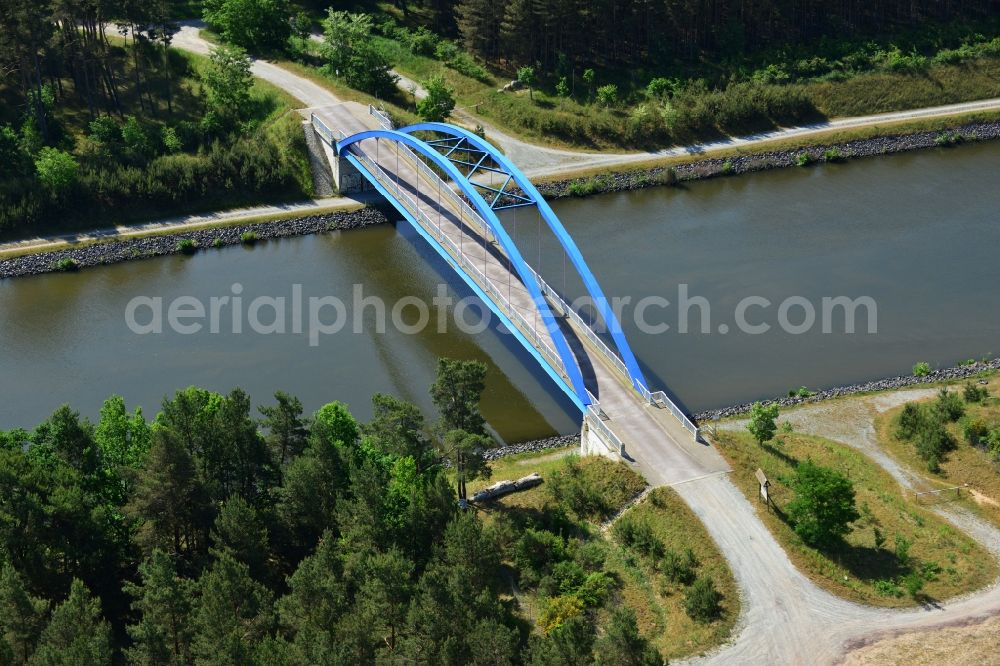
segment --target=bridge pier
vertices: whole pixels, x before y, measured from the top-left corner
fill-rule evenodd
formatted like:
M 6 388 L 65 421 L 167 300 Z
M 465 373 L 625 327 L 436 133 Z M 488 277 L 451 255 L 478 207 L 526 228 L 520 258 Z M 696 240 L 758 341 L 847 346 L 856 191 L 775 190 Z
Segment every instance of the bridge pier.
M 343 195 L 354 194 L 373 189 L 369 184 L 367 180 L 356 167 L 343 157 L 333 155 L 331 150 L 330 161 L 333 181 L 339 193 Z
M 320 141 L 332 174 L 332 183 L 338 193 L 342 195 L 356 194 L 374 189 L 358 169 L 344 157 L 337 154 L 334 147 L 329 140 Z
M 622 450 L 613 448 L 605 438 L 600 435 L 596 429 L 591 426 L 590 421 L 590 415 L 583 419 L 581 434 L 580 456 L 598 455 L 614 461 L 623 461 Z

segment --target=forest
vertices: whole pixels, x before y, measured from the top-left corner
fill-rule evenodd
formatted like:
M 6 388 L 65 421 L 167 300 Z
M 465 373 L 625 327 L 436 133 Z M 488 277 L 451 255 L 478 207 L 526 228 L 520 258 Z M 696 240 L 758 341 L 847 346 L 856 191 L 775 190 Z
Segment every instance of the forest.
M 900 0 L 838 0 L 830 3 L 805 0 L 602 0 L 595 2 L 576 0 L 515 0 L 503 4 L 482 0 L 429 0 L 428 8 L 434 31 L 460 35 L 465 44 L 486 60 L 508 59 L 523 63 L 536 61 L 546 70 L 554 69 L 561 57 L 580 64 L 638 66 L 647 69 L 666 66 L 672 61 L 738 61 L 763 50 L 790 49 L 801 44 L 898 33 L 925 25 L 959 20 L 974 21 L 994 17 L 1000 6 L 996 0 L 934 0 L 915 2 Z M 410 9 L 406 0 L 398 0 L 396 5 L 405 15 Z
M 466 482 L 488 473 L 481 454 L 491 443 L 478 407 L 486 370 L 481 362 L 441 359 L 431 393 L 439 417 L 431 423 L 412 405 L 387 395 L 374 395 L 372 420 L 360 425 L 343 403 L 331 402 L 305 418 L 300 400 L 280 392 L 254 416 L 250 396 L 238 389 L 224 395 L 191 386 L 166 399 L 152 423 L 117 396 L 107 400 L 95 424 L 64 405 L 35 429 L 0 432 L 0 662 L 7 664 L 345 664 L 376 663 L 492 664 L 662 664 L 661 656 L 639 632 L 634 611 L 616 599 L 620 578 L 606 570 L 609 542 L 589 537 L 581 518 L 606 515 L 645 485 L 630 471 L 600 458 L 585 466 L 568 458 L 547 476 L 543 504 L 494 512 L 460 508 Z M 690 621 L 709 628 L 720 617 L 722 597 L 711 578 L 701 575 L 696 555 L 672 553 L 643 520 L 635 518 L 615 533 L 634 550 L 629 561 L 669 557 Z M 515 585 L 545 602 L 536 620 L 525 618 L 510 593 Z M 613 504 L 596 489 L 619 483 Z
M 168 48 L 178 28 L 173 19 L 177 8 L 170 2 L 35 2 L 4 0 L 0 10 L 0 236 L 124 222 L 261 201 L 301 198 L 312 189 L 299 118 L 287 112 L 297 104 L 275 89 L 254 82 L 246 53 L 228 46 L 207 59 Z

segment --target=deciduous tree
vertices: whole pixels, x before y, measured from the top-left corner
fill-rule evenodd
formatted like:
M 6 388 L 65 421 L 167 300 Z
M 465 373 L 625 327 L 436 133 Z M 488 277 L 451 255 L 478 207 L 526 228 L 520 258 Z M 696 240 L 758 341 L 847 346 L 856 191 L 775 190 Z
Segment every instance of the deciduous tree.
M 817 465 L 807 460 L 797 466 L 792 486 L 796 498 L 788 504 L 787 511 L 796 532 L 807 544 L 818 547 L 828 547 L 834 545 L 850 531 L 850 524 L 860 517 L 855 505 L 855 491 L 850 480 L 835 470 Z

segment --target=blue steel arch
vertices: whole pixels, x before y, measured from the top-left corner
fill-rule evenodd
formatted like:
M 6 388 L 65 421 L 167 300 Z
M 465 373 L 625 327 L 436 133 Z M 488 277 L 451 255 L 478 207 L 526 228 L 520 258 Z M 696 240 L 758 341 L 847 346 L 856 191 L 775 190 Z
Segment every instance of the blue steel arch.
M 467 178 L 463 176 L 453 164 L 427 143 L 409 134 L 396 130 L 379 129 L 360 132 L 336 142 L 336 154 L 348 157 L 363 173 L 368 170 L 347 150 L 352 144 L 369 139 L 387 139 L 400 142 L 414 149 L 444 171 L 467 197 L 486 222 L 497 241 L 505 250 L 522 282 L 528 290 L 555 346 L 571 384 L 573 401 L 584 413 L 592 401 L 586 388 L 578 363 L 528 266 L 494 211 Z M 557 371 L 548 373 L 562 383 Z M 539 357 L 545 365 L 549 365 L 543 357 Z M 376 178 L 372 183 L 378 186 Z
M 463 140 L 491 158 L 495 163 L 501 165 L 508 175 L 537 209 L 571 260 L 591 298 L 608 328 L 630 376 L 633 386 L 641 392 L 649 390 L 642 372 L 622 330 L 620 324 L 603 291 L 574 241 L 543 197 L 525 175 L 506 157 L 491 144 L 468 130 L 447 123 L 426 122 L 399 128 L 399 132 L 408 134 L 420 131 L 434 132 Z M 498 203 L 503 192 L 502 186 L 493 203 Z

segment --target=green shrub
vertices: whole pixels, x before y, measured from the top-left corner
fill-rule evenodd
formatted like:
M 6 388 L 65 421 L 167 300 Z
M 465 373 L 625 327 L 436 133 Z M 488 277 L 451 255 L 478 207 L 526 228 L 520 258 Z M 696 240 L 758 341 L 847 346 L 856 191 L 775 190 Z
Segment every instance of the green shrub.
M 796 156 L 795 160 L 797 166 L 806 166 L 812 163 L 813 159 L 811 155 L 807 152 L 801 152 Z
M 601 106 L 608 108 L 617 104 L 618 102 L 618 87 L 614 84 L 608 84 L 598 87 L 596 95 L 596 102 Z
M 257 233 L 251 230 L 243 232 L 240 237 L 241 243 L 248 245 L 253 245 L 260 239 Z
M 89 137 L 96 142 L 106 146 L 117 144 L 121 137 L 121 131 L 120 126 L 114 118 L 108 115 L 99 115 L 89 123 Z
M 458 55 L 459 49 L 454 43 L 446 40 L 442 40 L 435 46 L 435 57 L 439 60 L 446 62 L 450 61 Z
M 773 438 L 776 432 L 776 420 L 779 415 L 779 407 L 776 402 L 765 405 L 758 402 L 752 405 L 749 420 L 746 427 L 749 432 L 753 435 L 758 444 L 762 445 Z
M 595 608 L 603 606 L 607 600 L 615 583 L 614 579 L 603 571 L 590 573 L 574 593 L 583 603 L 587 608 Z
M 950 422 L 956 422 L 965 414 L 965 408 L 962 399 L 957 393 L 950 392 L 946 388 L 942 388 L 939 392 L 934 408 L 942 420 Z
M 902 589 L 891 580 L 877 580 L 872 584 L 877 594 L 888 597 L 898 597 L 902 596 Z
M 841 162 L 845 160 L 844 156 L 841 153 L 838 148 L 834 147 L 824 151 L 823 155 L 823 159 L 825 162 L 832 163 Z
M 70 257 L 64 257 L 55 263 L 56 270 L 64 272 L 74 272 L 78 270 L 80 266 L 76 260 Z
M 689 585 L 695 580 L 696 574 L 696 570 L 699 564 L 693 551 L 689 547 L 683 555 L 679 554 L 672 550 L 667 549 L 661 562 L 660 567 L 665 577 L 671 582 L 675 584 Z
M 981 419 L 967 419 L 963 424 L 962 429 L 964 439 L 971 445 L 977 447 L 984 446 L 986 441 L 990 434 L 990 427 Z
M 915 403 L 906 403 L 897 418 L 896 429 L 896 436 L 901 439 L 906 440 L 911 440 L 920 430 L 927 417 L 924 412 L 924 408 L 920 405 Z
M 965 139 L 964 136 L 957 132 L 951 131 L 946 131 L 938 134 L 935 138 L 935 144 L 939 146 L 946 147 L 954 146 L 963 143 Z
M 900 565 L 907 568 L 911 563 L 910 555 L 909 553 L 912 546 L 912 541 L 901 534 L 897 533 L 894 538 L 895 542 L 895 551 L 896 557 Z
M 696 580 L 686 592 L 683 603 L 685 611 L 690 618 L 702 623 L 708 623 L 718 618 L 721 614 L 722 609 L 721 604 L 723 597 L 716 587 L 713 580 L 708 577 L 701 577 Z
M 192 239 L 184 238 L 178 241 L 176 245 L 176 250 L 183 254 L 190 255 L 195 253 L 197 249 L 197 244 Z
M 79 172 L 79 166 L 75 158 L 70 153 L 49 147 L 44 147 L 40 151 L 35 161 L 36 172 L 39 182 L 54 196 L 58 197 L 66 193 L 76 184 Z
M 648 522 L 636 520 L 627 515 L 620 518 L 614 525 L 612 531 L 617 541 L 625 547 L 633 549 L 639 553 L 657 560 L 663 557 L 665 550 L 664 544 L 656 535 L 652 527 Z
M 916 599 L 920 594 L 923 589 L 925 581 L 923 576 L 918 572 L 912 572 L 903 577 L 903 583 L 906 590 L 910 597 Z
M 553 562 L 557 562 L 565 558 L 565 542 L 561 536 L 545 530 L 538 530 L 529 528 L 525 531 L 512 548 L 511 558 L 519 573 L 521 584 L 527 586 L 535 585 L 548 570 Z
M 990 396 L 986 388 L 969 382 L 964 385 L 963 392 L 963 397 L 966 402 L 971 403 L 980 403 Z
M 940 464 L 947 452 L 953 450 L 956 446 L 954 439 L 939 420 L 931 418 L 925 421 L 915 438 L 915 444 L 918 455 L 926 462 L 929 471 L 937 474 L 940 470 Z
M 587 574 L 579 564 L 573 560 L 565 560 L 555 564 L 552 568 L 552 576 L 559 591 L 563 593 L 575 593 L 582 584 L 586 578 Z
M 439 39 L 435 34 L 423 26 L 419 26 L 415 30 L 411 31 L 401 28 L 396 31 L 396 37 L 399 38 L 400 34 L 404 35 L 403 40 L 411 52 L 417 55 L 428 56 L 434 55 Z
M 928 362 L 918 362 L 913 366 L 912 371 L 914 376 L 921 377 L 928 376 L 932 370 Z
M 445 62 L 446 66 L 466 76 L 485 83 L 489 83 L 491 78 L 487 70 L 475 62 L 471 55 L 461 51 Z
M 817 465 L 807 460 L 797 465 L 791 485 L 796 497 L 787 505 L 787 513 L 797 535 L 808 545 L 819 548 L 837 545 L 849 531 L 851 523 L 861 517 L 855 506 L 855 494 L 853 483 L 837 470 Z
M 183 147 L 183 144 L 174 127 L 164 126 L 161 131 L 161 140 L 167 153 L 176 153 L 181 151 Z
M 647 86 L 646 90 L 648 97 L 659 99 L 666 99 L 673 95 L 680 87 L 680 83 L 678 79 L 670 79 L 662 77 L 656 77 L 651 80 Z

